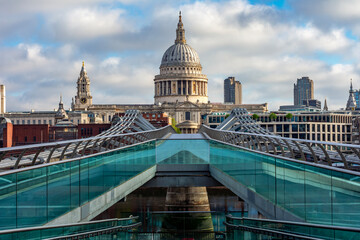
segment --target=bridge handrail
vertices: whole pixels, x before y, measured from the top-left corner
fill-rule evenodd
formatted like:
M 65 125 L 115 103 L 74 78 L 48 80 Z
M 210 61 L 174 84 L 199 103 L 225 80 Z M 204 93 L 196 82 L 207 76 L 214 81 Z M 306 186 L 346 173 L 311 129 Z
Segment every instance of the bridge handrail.
M 229 235 L 231 231 L 235 231 L 232 229 L 238 229 L 243 232 L 252 232 L 257 234 L 266 235 L 274 237 L 281 239 L 292 239 L 311 240 L 324 240 L 321 238 L 316 238 L 308 236 L 286 232 L 281 231 L 277 231 L 269 229 L 256 227 L 244 225 L 237 225 L 231 224 L 227 222 L 222 223 L 229 229 L 227 232 Z
M 360 229 L 358 228 L 328 225 L 307 223 L 305 222 L 294 222 L 290 221 L 278 220 L 263 219 L 242 217 L 242 218 L 227 215 L 224 224 L 228 227 L 230 231 L 237 228 L 241 229 L 245 229 L 249 228 L 250 231 L 254 230 L 266 234 L 269 230 L 271 235 L 272 230 L 281 235 L 293 234 L 302 236 L 306 237 L 304 239 L 314 238 L 318 239 L 320 236 L 322 240 L 323 239 L 342 239 L 348 235 L 352 237 L 351 240 L 355 236 L 360 237 Z
M 34 144 L 25 145 L 12 147 L 4 148 L 0 148 L 0 153 L 2 152 L 18 150 L 30 149 L 31 148 L 44 147 L 61 146 L 70 143 L 84 142 L 84 141 L 101 139 L 106 138 L 118 137 L 125 136 L 137 135 L 140 134 L 151 133 L 166 129 L 167 128 L 171 128 L 171 125 L 169 125 L 164 127 L 153 130 L 138 132 L 125 133 L 112 135 L 108 135 L 91 137 L 78 139 L 69 140 L 53 142 L 48 143 Z
M 127 218 L 118 218 L 99 220 L 86 222 L 74 223 L 65 224 L 55 225 L 38 226 L 34 227 L 19 228 L 3 230 L 0 230 L 0 235 L 5 234 L 20 232 L 48 229 L 64 227 L 70 227 L 74 226 L 87 225 L 106 222 L 120 221 L 135 220 L 139 218 L 139 216 L 130 216 Z
M 360 228 L 349 227 L 332 225 L 317 224 L 305 222 L 298 222 L 281 220 L 267 219 L 263 219 L 244 217 L 235 217 L 230 214 L 226 216 L 227 219 L 242 220 L 249 220 L 263 222 L 275 223 L 286 224 L 290 224 L 300 226 L 313 227 L 322 228 L 326 228 L 338 230 L 344 230 L 348 231 L 359 232 L 360 234 Z
M 360 145 L 350 144 L 341 143 L 331 142 L 320 141 L 303 139 L 291 138 L 274 135 L 261 134 L 242 132 L 238 132 L 225 130 L 221 130 L 215 129 L 205 125 L 200 126 L 210 130 L 222 133 L 226 133 L 237 134 L 252 136 L 259 136 L 269 138 L 267 137 L 278 139 L 283 140 L 283 139 L 291 141 L 304 142 L 310 143 L 321 144 L 336 146 L 345 147 L 349 148 L 352 147 L 360 149 Z
M 123 229 L 127 230 L 128 229 L 132 229 L 140 226 L 143 224 L 140 222 L 138 222 L 133 224 L 124 226 L 118 226 L 107 228 L 96 230 L 88 232 L 83 232 L 71 235 L 68 235 L 57 237 L 45 239 L 48 240 L 59 240 L 78 239 L 85 239 L 88 237 L 97 236 L 112 233 L 120 231 L 123 231 Z
M 152 139 L 160 138 L 170 133 L 174 133 L 173 126 L 169 125 L 158 129 L 146 131 L 134 132 L 100 136 L 49 143 L 36 144 L 6 148 L 0 148 L 0 169 L 5 170 L 16 169 L 20 166 L 29 166 L 44 163 L 49 163 L 52 159 L 56 158 L 57 161 L 61 161 L 66 157 L 74 158 L 79 154 L 83 156 L 93 154 L 95 149 L 98 152 L 105 152 L 111 149 L 116 149 L 125 145 L 130 145 Z M 7 160 L 4 165 L 3 160 Z M 24 154 L 28 151 L 28 155 Z
M 32 227 L 4 230 L 0 231 L 0 238 L 5 237 L 6 240 L 8 238 L 13 239 L 18 238 L 24 235 L 33 237 L 37 236 L 41 239 L 68 239 L 69 236 L 83 236 L 95 233 L 99 233 L 110 230 L 116 230 L 132 228 L 140 226 L 142 222 L 138 222 L 138 216 L 131 216 L 127 218 L 118 218 L 101 220 L 85 222 L 64 224 L 58 225 L 53 225 Z M 53 236 L 56 234 L 58 236 Z
M 330 142 L 318 141 L 302 139 L 296 139 L 278 136 L 271 134 L 263 134 L 255 133 L 239 132 L 215 129 L 202 125 L 199 131 L 207 134 L 210 138 L 244 147 L 249 149 L 258 150 L 261 152 L 265 152 L 277 155 L 282 154 L 280 155 L 295 159 L 299 159 L 304 161 L 308 161 L 325 165 L 339 167 L 351 170 L 360 170 L 360 145 L 347 144 Z M 332 148 L 336 151 L 331 151 L 326 148 Z M 347 151 L 348 153 L 342 152 Z

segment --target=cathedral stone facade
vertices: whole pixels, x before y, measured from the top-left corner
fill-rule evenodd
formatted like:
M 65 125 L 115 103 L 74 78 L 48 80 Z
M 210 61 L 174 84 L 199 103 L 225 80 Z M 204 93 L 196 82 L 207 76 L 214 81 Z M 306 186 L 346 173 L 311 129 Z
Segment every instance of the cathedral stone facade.
M 213 104 L 208 101 L 208 80 L 206 75 L 202 74 L 202 68 L 199 57 L 196 51 L 186 43 L 184 27 L 180 13 L 178 25 L 176 31 L 176 38 L 175 43 L 166 50 L 162 58 L 160 68 L 160 74 L 155 76 L 154 81 L 154 104 L 92 104 L 92 97 L 90 93 L 90 82 L 83 64 L 77 83 L 77 94 L 72 105 L 73 110 L 86 110 L 101 118 L 105 123 L 110 122 L 113 116 L 118 113 L 122 113 L 130 109 L 135 109 L 144 112 L 152 113 L 161 112 L 167 113 L 171 117 L 175 119 L 177 126 L 181 129 L 183 133 L 195 133 L 202 123 L 204 116 L 213 112 L 229 112 L 234 108 L 244 107 L 250 112 L 267 112 L 267 103 L 259 104 Z
M 183 102 L 188 101 L 194 103 L 208 103 L 207 86 L 208 79 L 207 79 L 206 75 L 202 74 L 202 68 L 198 54 L 192 47 L 187 44 L 186 45 L 185 32 L 180 13 L 178 25 L 176 32 L 176 37 L 175 44 L 169 47 L 165 52 L 162 58 L 160 69 L 160 74 L 155 76 L 154 82 L 155 86 L 155 104 L 164 103 L 169 102 L 167 103 Z

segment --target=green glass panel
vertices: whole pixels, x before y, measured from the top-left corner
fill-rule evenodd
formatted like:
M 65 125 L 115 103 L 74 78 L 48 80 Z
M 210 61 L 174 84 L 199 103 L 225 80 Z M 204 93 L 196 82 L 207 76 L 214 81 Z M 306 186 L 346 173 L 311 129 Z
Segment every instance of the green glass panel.
M 104 186 L 104 173 L 103 162 L 103 158 L 100 154 L 100 156 L 97 156 L 89 158 L 88 167 L 89 165 L 89 177 L 88 181 L 89 187 L 89 201 L 99 196 L 104 193 L 103 184 Z
M 88 165 L 89 159 L 85 158 L 80 160 L 80 201 L 80 205 L 82 205 L 87 202 L 88 202 L 89 198 L 89 167 Z
M 332 204 L 331 193 L 332 189 L 331 184 L 331 170 L 307 165 L 305 165 L 305 194 L 306 212 L 305 214 L 307 222 L 323 224 L 332 224 L 331 218 L 332 210 Z
M 338 172 L 333 171 L 332 180 L 332 209 L 333 213 L 332 218 L 334 225 L 348 226 L 355 227 L 360 227 L 360 177 L 350 174 Z
M 73 209 L 79 207 L 80 203 L 80 161 L 74 161 L 70 162 L 70 173 L 71 171 L 70 180 L 70 203 L 71 207 L 69 208 Z
M 47 201 L 48 207 L 48 221 L 56 218 L 61 215 L 62 215 L 70 210 L 71 198 L 70 199 L 71 189 L 70 169 L 71 163 L 62 163 L 60 164 L 52 165 L 47 167 L 48 173 L 47 195 L 48 203 Z
M 206 140 L 158 140 L 156 148 L 156 162 L 159 164 L 205 164 L 209 163 L 209 142 Z
M 47 222 L 47 170 L 44 166 L 44 168 L 39 168 L 17 173 L 17 200 L 16 198 L 17 206 L 17 227 L 25 227 L 39 225 Z
M 8 174 L 10 175 L 1 176 L 0 179 L 0 207 L 1 211 L 0 218 L 0 229 L 16 228 L 16 178 L 16 174 Z

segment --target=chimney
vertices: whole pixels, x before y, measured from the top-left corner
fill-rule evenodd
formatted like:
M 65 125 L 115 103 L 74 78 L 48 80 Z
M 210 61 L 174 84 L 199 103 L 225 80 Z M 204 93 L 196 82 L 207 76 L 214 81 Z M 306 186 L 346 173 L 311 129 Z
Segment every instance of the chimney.
M 2 114 L 6 113 L 6 104 L 5 89 L 5 85 L 0 85 L 0 114 Z

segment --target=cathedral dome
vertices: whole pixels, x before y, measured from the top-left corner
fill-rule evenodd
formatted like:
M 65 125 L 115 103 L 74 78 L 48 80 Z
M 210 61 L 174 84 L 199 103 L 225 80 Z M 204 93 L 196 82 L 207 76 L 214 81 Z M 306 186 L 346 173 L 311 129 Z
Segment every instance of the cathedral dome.
M 193 48 L 186 43 L 185 34 L 185 30 L 182 22 L 181 11 L 179 14 L 179 21 L 177 25 L 175 42 L 165 52 L 161 60 L 160 70 L 160 74 L 155 76 L 154 82 L 155 88 L 155 104 L 159 104 L 166 103 L 173 104 L 186 102 L 190 102 L 196 104 L 208 104 L 207 87 L 208 78 L 202 72 L 202 68 L 198 54 Z
M 168 48 L 164 54 L 162 58 L 161 66 L 184 65 L 182 64 L 200 64 L 200 60 L 198 55 L 196 51 L 193 48 L 186 44 L 182 43 L 176 43 Z

